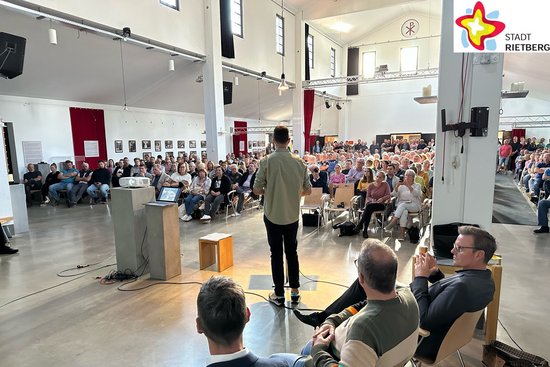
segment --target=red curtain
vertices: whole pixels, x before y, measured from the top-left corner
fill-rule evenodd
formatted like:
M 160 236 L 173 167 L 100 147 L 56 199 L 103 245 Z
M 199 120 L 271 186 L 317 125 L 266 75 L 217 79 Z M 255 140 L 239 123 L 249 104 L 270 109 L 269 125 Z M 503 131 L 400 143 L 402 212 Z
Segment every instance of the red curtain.
M 104 110 L 70 107 L 71 126 L 73 141 L 73 146 L 75 158 L 75 164 L 79 170 L 81 166 L 81 162 L 85 161 L 89 163 L 91 169 L 95 169 L 99 160 L 107 160 L 107 155 L 105 131 L 104 118 Z M 96 141 L 98 146 L 98 156 L 91 157 L 85 156 L 84 141 Z
M 311 147 L 310 136 L 312 122 L 314 109 L 315 90 L 304 90 L 304 150 L 309 151 Z
M 525 135 L 526 129 L 512 129 L 512 138 L 516 136 L 517 136 L 519 140 L 520 138 L 525 137 Z
M 245 132 L 236 132 L 233 136 L 233 151 L 236 157 L 238 157 L 240 153 L 247 154 L 247 133 Z M 241 121 L 234 121 L 234 127 L 237 128 L 247 128 L 247 122 Z M 242 144 L 242 149 L 240 149 Z

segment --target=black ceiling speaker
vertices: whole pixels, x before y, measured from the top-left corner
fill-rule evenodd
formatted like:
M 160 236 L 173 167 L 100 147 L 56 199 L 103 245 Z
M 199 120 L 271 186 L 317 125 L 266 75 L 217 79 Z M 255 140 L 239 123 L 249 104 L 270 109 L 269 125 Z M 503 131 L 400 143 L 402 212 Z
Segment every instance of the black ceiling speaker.
M 0 32 L 0 76 L 8 79 L 12 79 L 22 74 L 23 70 L 26 40 L 25 38 L 2 32 Z

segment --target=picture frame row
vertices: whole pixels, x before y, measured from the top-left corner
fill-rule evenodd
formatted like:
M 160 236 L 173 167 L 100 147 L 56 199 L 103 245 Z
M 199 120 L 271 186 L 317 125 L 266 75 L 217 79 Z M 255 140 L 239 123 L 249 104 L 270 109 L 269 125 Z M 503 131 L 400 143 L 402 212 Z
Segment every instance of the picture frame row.
M 124 153 L 123 144 L 123 140 L 115 140 L 114 143 L 115 153 Z M 133 153 L 137 151 L 137 145 L 136 140 L 128 140 L 128 152 Z M 162 140 L 154 140 L 154 152 L 162 152 Z M 152 150 L 151 140 L 142 140 L 142 150 Z M 173 140 L 164 140 L 164 149 L 174 149 Z M 177 140 L 177 149 L 186 149 L 186 140 Z M 197 148 L 196 140 L 189 140 L 189 148 L 193 149 Z M 207 146 L 206 140 L 200 140 L 200 148 L 204 150 Z
M 201 159 L 203 158 L 207 158 L 207 151 L 200 151 L 200 157 L 199 155 L 199 151 L 190 151 L 189 154 L 190 157 L 196 155 L 197 155 L 197 157 Z M 154 152 L 144 152 L 142 153 L 142 157 L 144 160 L 146 156 L 150 156 L 148 157 L 154 156 Z M 165 154 L 171 157 L 174 157 L 174 152 L 172 151 L 167 151 Z M 177 154 L 178 157 L 182 156 L 187 153 L 184 151 L 178 151 Z

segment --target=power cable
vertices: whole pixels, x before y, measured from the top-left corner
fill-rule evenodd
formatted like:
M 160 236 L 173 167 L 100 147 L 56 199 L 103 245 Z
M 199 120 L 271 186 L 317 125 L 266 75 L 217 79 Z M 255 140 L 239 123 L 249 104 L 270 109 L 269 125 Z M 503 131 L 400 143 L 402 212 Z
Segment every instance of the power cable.
M 508 336 L 517 347 L 519 349 L 522 351 L 524 351 L 522 347 L 518 344 L 508 331 L 507 329 L 501 321 L 500 319 L 497 319 L 499 323 L 505 331 Z

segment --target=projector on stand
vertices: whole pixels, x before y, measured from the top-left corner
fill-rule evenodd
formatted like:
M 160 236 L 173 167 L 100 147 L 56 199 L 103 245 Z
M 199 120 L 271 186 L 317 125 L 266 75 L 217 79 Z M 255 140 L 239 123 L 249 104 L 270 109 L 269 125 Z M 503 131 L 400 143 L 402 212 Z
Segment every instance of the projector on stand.
M 121 187 L 135 188 L 146 187 L 150 186 L 150 179 L 146 177 L 123 177 L 119 179 L 119 183 Z

